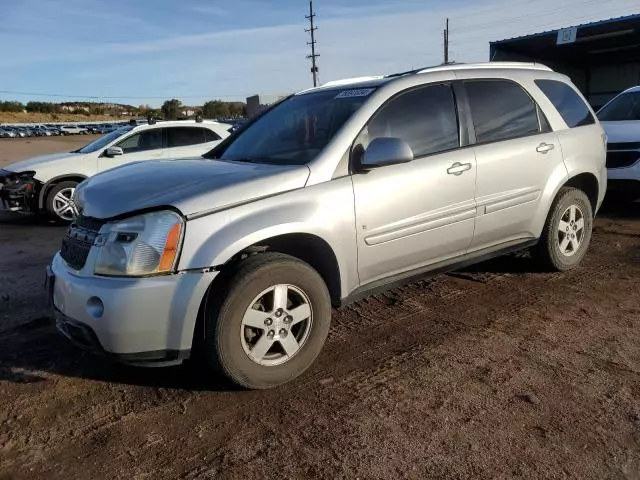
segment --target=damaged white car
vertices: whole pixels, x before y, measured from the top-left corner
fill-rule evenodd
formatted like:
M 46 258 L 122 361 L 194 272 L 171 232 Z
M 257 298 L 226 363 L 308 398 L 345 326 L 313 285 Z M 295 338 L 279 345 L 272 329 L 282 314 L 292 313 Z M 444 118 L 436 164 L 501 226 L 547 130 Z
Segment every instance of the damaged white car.
M 206 153 L 228 136 L 231 125 L 209 121 L 177 121 L 155 122 L 151 120 L 149 124 L 124 126 L 99 138 L 78 150 L 36 157 L 12 164 L 0 170 L 0 211 L 34 214 L 42 213 L 56 221 L 71 222 L 77 213 L 72 199 L 76 186 L 85 179 L 100 172 L 127 164 L 146 160 L 191 158 Z

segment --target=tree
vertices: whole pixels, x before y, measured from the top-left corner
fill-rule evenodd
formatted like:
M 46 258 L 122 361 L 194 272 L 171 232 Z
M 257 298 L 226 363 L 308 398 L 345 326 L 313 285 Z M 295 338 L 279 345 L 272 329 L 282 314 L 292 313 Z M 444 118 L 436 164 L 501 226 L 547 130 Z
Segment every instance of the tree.
M 230 116 L 229 106 L 228 104 L 219 100 L 215 100 L 213 101 L 208 101 L 203 105 L 202 110 L 203 117 L 208 118 L 224 118 Z
M 182 102 L 176 99 L 172 99 L 164 102 L 161 109 L 164 119 L 169 120 L 173 120 L 177 119 L 181 116 L 181 112 Z

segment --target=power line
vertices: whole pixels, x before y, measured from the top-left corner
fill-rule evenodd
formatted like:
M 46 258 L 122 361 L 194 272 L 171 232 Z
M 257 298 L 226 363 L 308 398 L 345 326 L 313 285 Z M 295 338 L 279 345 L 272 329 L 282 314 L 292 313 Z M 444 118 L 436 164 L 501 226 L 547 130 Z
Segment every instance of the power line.
M 515 21 L 540 17 L 544 17 L 568 9 L 587 6 L 589 5 L 601 3 L 601 0 L 590 0 L 566 5 L 549 10 L 525 15 L 520 15 L 484 23 L 479 23 L 465 26 L 465 25 L 460 26 L 461 31 L 467 32 L 470 31 L 480 30 Z
M 315 47 L 316 43 L 315 36 L 315 32 L 318 28 L 314 26 L 314 19 L 316 15 L 313 10 L 313 2 L 314 1 L 310 0 L 309 5 L 309 15 L 304 17 L 310 21 L 310 28 L 304 31 L 310 33 L 311 41 L 306 44 L 311 46 L 311 54 L 306 57 L 311 60 L 312 64 L 311 71 L 313 78 L 313 86 L 316 87 L 318 79 L 318 68 L 316 64 L 316 60 L 320 55 L 315 53 Z
M 563 20 L 556 20 L 533 26 L 529 29 L 530 33 L 523 32 L 522 28 L 515 30 L 510 29 L 500 33 L 501 39 L 531 35 L 543 31 L 550 31 L 579 22 L 588 21 L 599 18 L 606 14 L 615 17 L 628 13 L 626 6 L 624 10 L 616 11 L 609 10 L 606 12 L 590 14 L 572 18 L 567 21 Z M 463 36 L 459 37 L 449 44 L 460 46 L 469 42 L 484 40 L 493 34 L 489 33 L 484 34 L 480 33 L 467 37 Z

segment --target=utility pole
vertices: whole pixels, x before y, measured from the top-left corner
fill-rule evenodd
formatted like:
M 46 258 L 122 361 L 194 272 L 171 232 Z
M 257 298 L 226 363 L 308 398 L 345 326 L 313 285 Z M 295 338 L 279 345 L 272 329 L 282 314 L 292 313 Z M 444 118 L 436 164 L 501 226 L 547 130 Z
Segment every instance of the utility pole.
M 444 37 L 444 65 L 448 65 L 449 63 L 449 20 L 447 17 L 446 22 L 446 26 L 444 32 L 443 31 Z
M 317 85 L 317 80 L 318 68 L 316 64 L 316 58 L 321 55 L 315 53 L 315 47 L 316 43 L 315 36 L 315 32 L 318 28 L 314 26 L 314 19 L 316 15 L 313 10 L 313 2 L 314 1 L 310 0 L 309 5 L 309 15 L 304 17 L 310 21 L 310 28 L 304 31 L 310 33 L 311 41 L 306 44 L 311 46 L 311 54 L 306 57 L 311 60 L 312 64 L 311 71 L 313 78 L 313 84 L 315 88 Z

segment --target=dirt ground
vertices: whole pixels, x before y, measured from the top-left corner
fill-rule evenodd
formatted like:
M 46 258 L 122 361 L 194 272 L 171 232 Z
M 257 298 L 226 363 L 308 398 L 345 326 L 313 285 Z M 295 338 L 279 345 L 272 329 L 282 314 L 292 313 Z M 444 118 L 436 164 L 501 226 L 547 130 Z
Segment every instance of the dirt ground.
M 70 151 L 77 149 L 89 143 L 99 137 L 99 135 L 69 135 L 71 136 L 47 137 L 34 137 L 22 139 L 0 139 L 0 168 L 14 162 L 40 155 Z
M 201 479 L 328 478 L 442 478 L 509 478 L 640 479 L 640 204 L 607 207 L 599 216 L 588 256 L 580 268 L 563 274 L 542 273 L 526 254 L 504 257 L 461 272 L 432 277 L 335 311 L 330 338 L 318 361 L 305 376 L 279 389 L 256 392 L 234 390 L 220 378 L 195 369 L 147 370 L 117 366 L 76 349 L 54 331 L 43 293 L 43 270 L 60 243 L 64 229 L 25 220 L 0 219 L 0 479 L 169 478 Z

